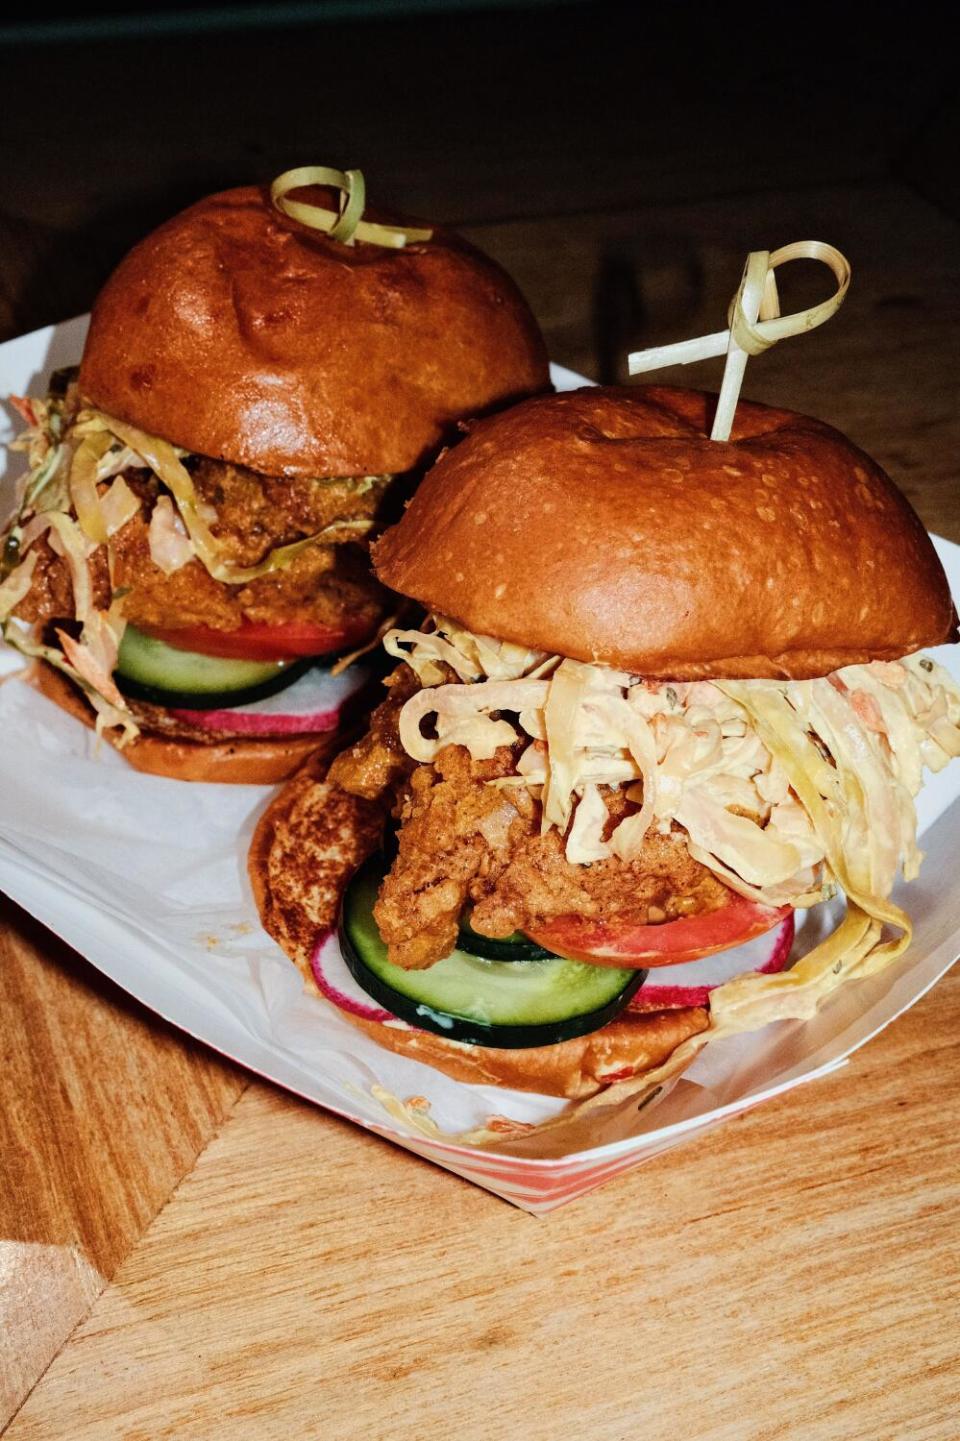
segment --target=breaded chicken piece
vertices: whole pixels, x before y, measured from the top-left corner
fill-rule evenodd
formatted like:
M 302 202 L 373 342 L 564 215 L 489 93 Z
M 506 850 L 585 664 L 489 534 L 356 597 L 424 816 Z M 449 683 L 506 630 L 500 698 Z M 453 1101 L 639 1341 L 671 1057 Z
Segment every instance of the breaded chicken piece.
M 408 969 L 426 968 L 449 953 L 455 946 L 459 920 L 470 884 L 485 862 L 496 856 L 498 839 L 506 840 L 515 809 L 501 791 L 484 783 L 495 776 L 509 774 L 515 764 L 512 750 L 502 747 L 491 761 L 473 762 L 464 747 L 448 746 L 439 753 L 435 765 L 421 765 L 414 770 L 402 812 L 398 854 L 373 911 L 392 963 Z
M 233 631 L 247 621 L 274 625 L 297 620 L 335 627 L 345 614 L 374 626 L 386 606 L 386 593 L 372 575 L 364 548 L 356 543 L 310 545 L 281 569 L 242 585 L 218 581 L 196 558 L 168 576 L 153 562 L 149 542 L 149 520 L 161 489 L 153 476 L 140 468 L 125 471 L 123 479 L 142 507 L 111 539 L 112 577 L 108 574 L 106 548 L 96 550 L 88 562 L 96 607 L 106 609 L 113 589 L 126 591 L 124 615 L 134 626 L 178 628 L 201 625 Z M 234 565 L 257 564 L 274 546 L 301 540 L 341 517 L 372 520 L 381 491 L 376 487 L 365 491 L 349 481 L 278 480 L 201 457 L 193 466 L 193 478 L 200 502 L 213 505 L 218 517 L 212 528 Z M 35 544 L 39 558 L 31 589 L 15 610 L 17 617 L 30 622 L 70 619 L 75 613 L 68 563 L 42 538 Z
M 383 800 L 390 806 L 394 791 L 406 781 L 416 764 L 407 754 L 401 745 L 398 729 L 398 715 L 408 698 L 419 689 L 419 681 L 408 665 L 400 665 L 384 682 L 388 689 L 388 696 L 371 714 L 368 731 L 353 745 L 336 757 L 328 772 L 328 781 L 354 796 L 373 801 Z
M 510 836 L 507 863 L 500 869 L 492 886 L 479 876 L 471 887 L 471 927 L 482 934 L 501 938 L 560 915 L 577 915 L 599 920 L 654 924 L 716 909 L 729 902 L 730 892 L 714 874 L 691 857 L 682 834 L 647 833 L 640 856 L 628 863 L 614 857 L 587 865 L 569 863 L 564 856 L 564 840 L 555 829 L 545 835 L 524 833 L 519 827 Z
M 492 761 L 473 762 L 464 748 L 451 745 L 440 752 L 434 764 L 415 768 L 401 810 L 397 857 L 383 884 L 374 914 L 391 962 L 408 969 L 427 968 L 453 950 L 463 909 L 472 902 L 471 925 L 482 934 L 500 938 L 556 916 L 571 914 L 648 925 L 716 909 L 728 902 L 731 893 L 709 870 L 691 857 L 682 834 L 648 834 L 641 855 L 629 863 L 613 858 L 582 866 L 566 861 L 563 838 L 555 830 L 541 836 L 539 806 L 526 789 L 498 788 L 489 781 L 512 773 L 516 757 L 510 748 L 501 748 Z M 611 829 L 632 805 L 619 790 L 606 793 Z

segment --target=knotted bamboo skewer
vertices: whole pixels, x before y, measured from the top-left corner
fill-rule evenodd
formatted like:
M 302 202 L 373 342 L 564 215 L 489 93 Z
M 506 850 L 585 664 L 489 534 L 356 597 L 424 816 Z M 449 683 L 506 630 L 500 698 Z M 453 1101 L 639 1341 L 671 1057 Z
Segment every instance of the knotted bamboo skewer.
M 305 166 L 288 170 L 274 180 L 270 188 L 271 201 L 278 210 L 302 224 L 327 234 L 332 239 L 351 246 L 357 240 L 392 248 L 403 248 L 407 243 L 427 241 L 432 237 L 432 230 L 370 222 L 362 219 L 365 203 L 365 180 L 360 170 L 341 171 L 330 167 Z M 288 199 L 289 192 L 312 184 L 341 190 L 343 201 L 337 212 L 308 202 Z
M 781 340 L 812 330 L 826 322 L 840 308 L 849 287 L 852 269 L 844 255 L 832 245 L 817 241 L 798 241 L 773 251 L 751 252 L 747 258 L 741 282 L 728 310 L 728 329 L 710 335 L 634 353 L 627 358 L 630 375 L 711 358 L 726 353 L 726 362 L 711 437 L 714 441 L 728 441 L 748 357 L 762 353 Z M 838 283 L 833 295 L 817 305 L 791 315 L 781 316 L 775 269 L 795 259 L 812 259 L 828 265 Z

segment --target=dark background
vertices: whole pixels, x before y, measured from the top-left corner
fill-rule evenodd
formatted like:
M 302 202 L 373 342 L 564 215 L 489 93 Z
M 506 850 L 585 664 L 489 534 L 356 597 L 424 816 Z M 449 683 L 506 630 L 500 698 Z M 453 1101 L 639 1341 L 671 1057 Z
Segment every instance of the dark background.
M 812 229 L 824 189 L 847 194 L 851 217 L 886 180 L 908 187 L 943 212 L 957 214 L 957 109 L 948 47 L 936 41 L 931 7 L 807 7 L 787 15 L 788 29 L 759 7 L 689 4 L 445 4 L 440 0 L 340 0 L 330 3 L 212 7 L 111 5 L 47 7 L 0 28 L 4 109 L 0 219 L 0 339 L 86 309 L 106 274 L 133 241 L 177 208 L 219 187 L 268 179 L 295 163 L 362 167 L 371 197 L 387 206 L 460 225 L 515 269 L 546 329 L 555 356 L 606 377 L 619 373 L 622 346 L 673 337 L 698 307 L 704 284 L 696 206 L 715 199 L 743 200 L 724 209 L 731 251 L 801 238 L 785 229 L 797 196 L 809 191 Z M 755 235 L 751 198 L 784 196 L 784 230 Z M 551 245 L 530 259 L 523 239 L 525 222 L 549 222 Z M 590 258 L 569 259 L 565 242 L 590 232 Z M 676 207 L 691 206 L 686 227 Z M 572 303 L 576 287 L 588 314 Z

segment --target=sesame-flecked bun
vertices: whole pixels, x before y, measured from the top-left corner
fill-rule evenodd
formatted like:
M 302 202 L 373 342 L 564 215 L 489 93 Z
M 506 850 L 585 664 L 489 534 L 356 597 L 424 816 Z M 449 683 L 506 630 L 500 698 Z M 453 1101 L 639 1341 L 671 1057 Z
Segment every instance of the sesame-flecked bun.
M 836 430 L 810 417 L 740 401 L 729 443 L 708 439 L 715 396 L 690 390 L 638 387 L 583 390 L 531 400 L 479 423 L 431 469 L 403 517 L 372 548 L 377 575 L 386 585 L 482 634 L 657 679 L 815 677 L 849 664 L 894 658 L 956 637 L 956 618 L 943 568 L 917 515 L 880 467 Z
M 251 186 L 210 196 L 169 221 L 137 245 L 119 265 L 96 300 L 78 386 L 84 401 L 186 449 L 279 477 L 404 473 L 430 458 L 457 422 L 550 387 L 546 350 L 534 317 L 513 281 L 497 264 L 450 231 L 435 228 L 432 239 L 396 250 L 370 243 L 339 243 L 276 212 L 266 191 Z M 332 205 L 330 193 L 306 188 L 297 197 Z

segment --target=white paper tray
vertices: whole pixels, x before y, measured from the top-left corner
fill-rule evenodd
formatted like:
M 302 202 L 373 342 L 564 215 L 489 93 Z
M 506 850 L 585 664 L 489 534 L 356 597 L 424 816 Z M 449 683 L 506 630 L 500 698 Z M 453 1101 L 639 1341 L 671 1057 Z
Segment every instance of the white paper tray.
M 460 1146 L 421 1134 L 390 1115 L 370 1091 L 377 1084 L 398 1097 L 425 1096 L 442 1132 L 456 1134 L 499 1114 L 527 1123 L 556 1115 L 564 1103 L 497 1089 L 461 1085 L 416 1062 L 391 1055 L 363 1036 L 319 997 L 304 992 L 298 973 L 261 929 L 246 878 L 246 850 L 257 817 L 269 798 L 263 788 L 190 785 L 139 774 L 43 698 L 15 680 L 0 686 L 0 781 L 4 802 L 0 823 L 0 888 L 130 993 L 173 1024 L 257 1073 L 535 1212 L 546 1212 L 739 1111 L 833 1069 L 923 994 L 960 953 L 960 898 L 954 885 L 960 838 L 960 765 L 931 780 L 919 803 L 927 857 L 921 877 L 901 898 L 917 924 L 909 955 L 881 976 L 844 987 L 811 1023 L 783 1023 L 709 1046 L 673 1088 L 639 1113 L 635 1105 L 591 1122 L 591 1131 L 557 1129 L 527 1144 L 506 1141 L 501 1151 Z M 0 345 L 0 394 L 38 392 L 49 370 L 78 359 L 86 322 L 83 318 Z M 937 541 L 955 593 L 960 595 L 960 547 Z M 583 382 L 556 367 L 553 376 L 561 389 Z M 20 661 L 9 651 L 0 660 L 0 669 L 14 670 Z M 952 654 L 938 656 L 960 675 Z

